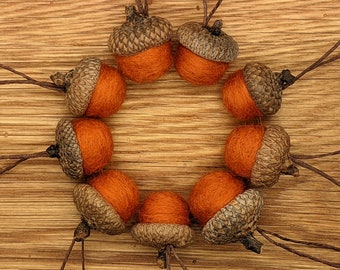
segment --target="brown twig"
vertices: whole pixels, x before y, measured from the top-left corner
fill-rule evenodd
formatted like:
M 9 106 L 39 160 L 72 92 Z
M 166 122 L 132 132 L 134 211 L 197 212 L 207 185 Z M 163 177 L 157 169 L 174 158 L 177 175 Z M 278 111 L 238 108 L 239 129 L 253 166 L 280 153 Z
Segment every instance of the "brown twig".
M 257 231 L 268 241 L 273 244 L 301 257 L 307 258 L 314 261 L 319 262 L 326 265 L 337 268 L 340 268 L 340 263 L 331 262 L 323 259 L 318 258 L 312 255 L 302 252 L 290 247 L 285 244 L 278 242 L 271 238 L 269 235 L 271 235 L 285 241 L 296 243 L 299 243 L 307 246 L 319 248 L 331 249 L 337 251 L 339 251 L 340 248 L 325 244 L 304 241 L 294 240 L 266 230 L 257 227 Z
M 208 9 L 207 0 L 203 0 L 204 13 L 203 22 L 203 27 L 207 27 L 210 20 L 222 2 L 224 0 L 218 0 L 215 6 L 208 15 Z
M 15 69 L 0 63 L 0 67 L 24 78 L 26 80 L 4 80 L 0 81 L 0 85 L 11 84 L 28 84 L 37 85 L 43 88 L 48 89 L 49 89 L 61 92 L 65 92 L 66 90 L 64 86 L 59 86 L 53 83 L 44 81 L 38 81 L 34 79 L 26 74 L 16 70 Z
M 295 164 L 310 170 L 311 171 L 323 177 L 328 180 L 334 184 L 338 186 L 340 186 L 340 181 L 339 181 L 333 177 L 329 175 L 323 171 L 301 160 L 292 155 L 291 154 L 291 159 L 294 164 L 295 162 Z
M 299 79 L 307 73 L 323 65 L 327 64 L 336 60 L 340 58 L 340 55 L 338 55 L 326 60 L 326 58 L 340 46 L 340 40 L 339 40 L 325 53 L 316 61 L 297 75 L 298 76 L 293 76 L 290 74 L 290 76 L 287 76 L 290 78 L 289 81 L 283 82 L 283 86 L 282 87 L 283 90 L 292 85 Z M 288 70 L 284 70 L 287 71 L 290 73 L 290 72 Z

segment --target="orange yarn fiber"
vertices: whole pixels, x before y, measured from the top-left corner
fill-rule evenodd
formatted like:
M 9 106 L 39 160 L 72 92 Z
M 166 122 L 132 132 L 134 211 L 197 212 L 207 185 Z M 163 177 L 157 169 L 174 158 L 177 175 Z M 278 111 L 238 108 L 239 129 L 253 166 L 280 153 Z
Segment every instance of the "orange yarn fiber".
M 189 204 L 190 210 L 194 217 L 203 225 L 211 219 L 219 210 L 225 206 L 237 196 L 245 190 L 245 186 L 243 182 L 227 172 L 221 171 L 214 171 L 216 172 L 211 172 L 202 177 L 198 183 L 194 187 L 190 195 L 189 200 Z
M 73 128 L 77 138 L 82 158 L 83 164 L 83 168 L 85 175 L 89 175 L 98 171 L 108 164 L 112 156 L 113 152 L 113 141 L 111 133 L 109 127 L 105 123 L 98 119 L 82 118 L 72 120 Z
M 235 128 L 230 134 L 227 139 L 225 147 L 225 154 L 224 152 L 225 162 L 226 166 L 236 174 L 245 178 L 250 178 L 251 176 L 252 169 L 255 163 L 257 153 L 262 145 L 264 135 L 265 131 L 265 127 L 261 125 L 248 125 Z
M 124 101 L 126 94 L 126 84 L 124 79 L 120 72 L 114 68 L 103 63 L 101 66 L 99 77 L 86 112 L 87 116 L 107 117 L 118 111 Z
M 109 170 L 104 172 L 97 176 L 91 179 L 88 183 L 100 193 L 100 194 L 114 209 L 117 212 L 124 222 L 126 222 L 132 218 L 136 211 L 139 203 L 139 192 L 135 182 L 122 172 L 113 170 Z
M 144 201 L 141 207 L 139 215 L 139 221 L 142 223 L 155 223 L 172 224 L 189 225 L 190 222 L 189 217 L 189 209 L 187 204 L 183 198 L 179 195 L 173 192 L 167 191 L 161 191 L 149 194 Z
M 155 81 L 156 80 L 163 75 L 168 72 L 173 62 L 171 41 L 169 41 L 159 46 L 152 47 L 142 52 L 129 56 L 125 56 L 115 55 L 116 60 L 119 68 L 123 74 L 125 76 L 131 80 L 139 83 Z
M 179 45 L 177 49 L 175 60 L 175 67 L 178 73 L 182 78 L 195 85 L 212 85 L 217 83 L 224 74 L 229 67 L 228 63 L 214 61 L 206 59 L 192 52 L 192 51 L 181 45 Z
M 243 72 L 242 70 L 238 70 L 229 77 L 224 84 L 223 87 L 222 99 L 225 106 L 230 113 L 237 118 L 241 120 L 246 120 L 254 118 L 263 116 L 263 113 L 258 109 L 247 88 L 246 81 L 245 83 Z

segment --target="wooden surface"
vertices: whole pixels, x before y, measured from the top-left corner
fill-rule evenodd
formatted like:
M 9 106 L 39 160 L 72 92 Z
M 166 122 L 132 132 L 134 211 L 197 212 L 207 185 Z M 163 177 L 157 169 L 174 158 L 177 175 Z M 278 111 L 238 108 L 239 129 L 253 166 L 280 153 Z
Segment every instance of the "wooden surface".
M 127 98 L 120 112 L 104 121 L 110 126 L 115 142 L 115 152 L 109 167 L 124 171 L 138 183 L 143 199 L 150 191 L 163 190 L 175 191 L 187 198 L 193 185 L 207 172 L 224 168 L 222 155 L 225 139 L 234 126 L 242 124 L 226 112 L 221 101 L 221 86 L 225 78 L 216 86 L 195 87 L 181 80 L 173 68 L 169 73 L 156 82 L 140 85 L 128 81 Z M 0 62 L 11 66 L 40 80 L 48 80 L 51 73 L 71 70 L 83 56 L 94 55 L 111 64 L 115 64 L 107 47 L 108 37 L 113 27 L 124 22 L 124 5 L 134 1 L 32 1 L 6 0 L 0 2 Z M 12 171 L 0 176 L 0 269 L 59 269 L 80 217 L 72 202 L 72 189 L 75 183 L 64 175 L 57 161 L 48 159 L 37 159 L 23 163 Z M 236 39 L 240 48 L 239 57 L 231 66 L 226 76 L 251 61 L 260 61 L 278 72 L 287 67 L 297 74 L 316 59 L 340 38 L 340 0 L 283 0 L 277 1 L 261 0 L 243 1 L 225 1 L 215 15 L 215 19 L 223 18 L 225 31 Z M 275 187 L 262 190 L 265 204 L 259 224 L 263 227 L 293 238 L 340 245 L 340 188 L 302 168 L 300 178 L 283 176 Z M 284 92 L 282 108 L 277 115 L 263 120 L 263 124 L 281 124 L 291 136 L 292 153 L 320 153 L 340 149 L 340 70 L 338 61 L 310 73 Z M 71 116 L 64 106 L 64 95 L 35 86 L 9 85 L 0 87 L 0 154 L 29 153 L 42 151 L 54 141 L 54 129 L 60 118 Z M 298 257 L 272 245 L 256 233 L 265 246 L 261 255 L 247 251 L 239 244 L 214 246 L 204 243 L 198 233 L 194 245 L 176 250 L 189 269 L 330 269 L 330 267 Z M 108 236 L 94 231 L 86 243 L 86 269 L 158 269 L 155 263 L 156 250 L 136 244 L 127 233 L 116 236 Z M 175 29 L 188 20 L 202 21 L 203 12 L 201 1 L 170 0 L 166 1 L 153 0 L 150 6 L 150 14 L 162 16 L 171 21 Z M 340 179 L 340 156 L 313 160 L 312 164 Z M 80 245 L 76 245 L 66 269 L 81 269 Z M 339 263 L 339 253 L 321 251 L 313 249 L 299 249 Z M 0 80 L 18 77 L 0 69 Z M 178 43 L 174 34 L 174 51 Z M 172 269 L 179 269 L 175 260 Z M 209 1 L 209 7 L 213 7 L 214 1 Z

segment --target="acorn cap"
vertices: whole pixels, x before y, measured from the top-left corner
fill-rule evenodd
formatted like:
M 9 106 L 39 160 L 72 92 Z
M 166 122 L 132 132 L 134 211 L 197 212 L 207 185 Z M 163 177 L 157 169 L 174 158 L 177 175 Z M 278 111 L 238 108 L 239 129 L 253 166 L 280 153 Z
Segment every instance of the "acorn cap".
M 65 119 L 61 119 L 57 125 L 55 134 L 56 144 L 58 147 L 58 156 L 59 162 L 62 168 L 66 175 L 74 179 L 81 179 L 83 176 L 83 163 L 81 153 L 76 135 L 74 131 L 73 126 L 71 121 Z
M 73 194 L 74 202 L 83 219 L 86 221 L 91 228 L 107 234 L 113 235 L 118 234 L 124 232 L 126 227 L 124 222 L 119 215 L 109 203 L 105 201 L 98 191 L 94 188 L 87 184 L 77 184 L 74 189 Z
M 50 76 L 51 80 L 58 86 L 65 86 L 66 97 L 65 98 L 67 106 L 71 113 L 75 115 L 80 116 L 84 115 L 87 109 L 91 99 L 94 90 L 97 84 L 98 79 L 100 74 L 101 64 L 101 60 L 95 57 L 86 57 L 81 60 L 75 69 L 65 74 L 58 72 Z
M 246 85 L 248 90 L 258 109 L 266 116 L 275 114 L 279 110 L 281 106 L 282 100 L 282 86 L 280 83 L 279 75 L 277 73 L 273 73 L 271 69 L 263 64 L 257 63 L 247 63 L 243 69 L 243 73 Z
M 238 51 L 238 46 L 235 40 L 230 36 L 220 30 L 218 35 L 212 33 L 210 29 L 205 27 L 201 23 L 193 22 L 189 22 L 182 25 L 178 28 L 177 33 L 178 39 L 180 44 L 187 48 L 196 54 L 206 59 L 219 62 L 230 62 L 237 58 Z
M 134 239 L 141 244 L 154 247 L 158 249 L 164 248 L 168 245 L 172 245 L 175 247 L 183 247 L 188 245 L 193 242 L 193 237 L 194 233 L 192 229 L 187 225 L 173 224 L 149 223 L 139 223 L 131 228 L 131 234 Z
M 108 45 L 113 54 L 126 56 L 135 54 L 146 50 L 152 47 L 159 46 L 170 40 L 171 37 L 172 27 L 169 21 L 163 18 L 154 16 L 150 17 L 144 15 L 138 12 L 134 6 L 126 6 L 125 10 L 127 17 L 127 21 L 120 26 L 114 28 L 112 33 L 109 38 Z
M 254 189 L 249 189 L 240 194 L 234 199 L 216 213 L 205 225 L 202 230 L 202 237 L 208 242 L 214 244 L 224 244 L 232 242 L 236 242 L 254 232 L 256 228 L 256 225 L 260 215 L 263 203 L 262 197 L 258 191 Z
M 290 143 L 290 138 L 287 132 L 281 127 L 276 125 L 271 126 L 267 126 L 265 132 L 263 139 L 262 145 L 258 152 L 257 151 L 256 160 L 251 173 L 250 182 L 251 186 L 256 187 L 262 187 L 264 186 L 269 187 L 275 184 L 279 179 L 281 172 L 288 172 L 292 168 L 296 169 L 291 160 L 289 155 Z

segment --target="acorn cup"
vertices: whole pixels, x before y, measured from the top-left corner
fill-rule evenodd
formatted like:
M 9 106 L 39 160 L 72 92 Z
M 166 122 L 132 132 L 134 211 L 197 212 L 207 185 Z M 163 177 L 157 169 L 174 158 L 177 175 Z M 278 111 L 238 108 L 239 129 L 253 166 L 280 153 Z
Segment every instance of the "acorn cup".
M 74 69 L 66 73 L 58 72 L 50 76 L 52 82 L 46 82 L 38 81 L 10 67 L 0 64 L 1 68 L 8 70 L 24 78 L 26 80 L 8 80 L 0 81 L 0 84 L 32 84 L 56 91 L 65 92 L 65 99 L 67 107 L 71 113 L 77 116 L 107 117 L 115 113 L 119 110 L 125 99 L 126 93 L 126 84 L 124 78 L 118 70 L 111 66 L 104 64 L 99 58 L 93 57 L 87 57 L 82 59 Z
M 139 215 L 139 223 L 133 226 L 131 230 L 131 234 L 134 240 L 141 244 L 153 247 L 158 249 L 157 265 L 161 268 L 170 269 L 170 261 L 171 255 L 174 255 L 183 270 L 187 269 L 182 260 L 178 256 L 174 248 L 184 247 L 190 245 L 193 241 L 194 232 L 189 226 L 189 210 L 186 203 L 182 197 L 173 192 L 160 191 L 149 194 L 144 201 L 141 207 Z
M 0 170 L 0 174 L 4 173 L 12 169 L 24 161 L 33 158 L 45 157 L 58 158 L 60 164 L 65 174 L 71 178 L 77 180 L 84 178 L 84 177 L 100 171 L 110 162 L 113 152 L 113 141 L 110 129 L 105 123 L 98 119 L 86 118 L 81 118 L 72 120 L 62 119 L 58 122 L 55 133 L 55 144 L 51 145 L 44 151 L 31 154 L 4 155 L 0 155 L 0 160 L 16 160 L 15 162 Z
M 182 78 L 195 85 L 212 85 L 217 83 L 225 73 L 229 66 L 229 63 L 236 59 L 238 52 L 238 46 L 234 39 L 222 31 L 222 20 L 216 20 L 212 26 L 208 25 L 211 18 L 223 0 L 219 0 L 208 16 L 207 13 L 207 1 L 203 0 L 204 12 L 203 24 L 196 22 L 189 22 L 182 25 L 178 28 L 177 33 L 179 44 L 175 58 L 175 67 L 178 73 Z
M 237 71 L 230 75 L 225 82 L 222 89 L 222 98 L 224 105 L 229 112 L 239 120 L 249 120 L 255 118 L 274 115 L 278 112 L 281 107 L 282 99 L 282 91 L 292 85 L 305 74 L 321 66 L 334 61 L 340 58 L 340 54 L 328 59 L 327 58 L 340 44 L 339 40 L 332 48 L 327 51 L 324 55 L 311 65 L 296 76 L 294 77 L 288 69 L 282 70 L 282 73 L 274 72 L 268 67 L 260 63 L 249 63 L 245 65 L 243 69 Z
M 245 184 L 238 178 L 225 171 L 216 171 L 208 173 L 204 176 L 195 184 L 189 197 L 189 203 L 190 211 L 203 227 L 202 232 L 203 239 L 211 244 L 223 244 L 237 242 L 241 242 L 246 248 L 259 254 L 261 254 L 263 244 L 253 236 L 255 230 L 269 242 L 279 247 L 299 256 L 334 267 L 340 267 L 340 264 L 329 261 L 295 249 L 281 242 L 284 241 L 310 247 L 326 249 L 339 252 L 340 248 L 332 245 L 291 239 L 265 229 L 261 228 L 257 225 L 263 205 L 263 201 L 262 197 L 258 191 L 254 189 L 246 189 Z M 275 237 L 282 241 L 273 240 Z
M 84 262 L 84 242 L 86 238 L 90 236 L 91 229 L 96 230 L 109 235 L 117 235 L 123 233 L 126 229 L 126 225 L 133 217 L 137 209 L 139 200 L 139 192 L 135 182 L 124 173 L 116 170 L 109 170 L 100 173 L 89 180 L 87 184 L 77 184 L 74 189 L 73 194 L 74 202 L 81 216 L 81 221 L 75 230 L 73 239 L 61 266 L 61 270 L 65 268 L 67 262 L 76 241 L 82 243 L 82 261 L 83 269 L 85 269 Z
M 114 28 L 109 38 L 108 45 L 109 49 L 113 54 L 123 75 L 134 82 L 141 83 L 155 81 L 163 75 L 168 72 L 171 67 L 173 62 L 171 41 L 172 27 L 169 21 L 163 18 L 155 16 L 149 17 L 148 6 L 148 0 L 144 0 L 144 6 L 141 0 L 136 0 L 138 11 L 135 6 L 126 6 L 125 10 L 126 16 L 126 22 L 119 26 Z
M 226 167 L 230 169 L 233 173 L 245 179 L 250 187 L 270 187 L 277 183 L 282 174 L 295 176 L 299 176 L 299 172 L 298 165 L 314 172 L 320 175 L 340 187 L 340 182 L 324 172 L 304 162 L 303 159 L 311 159 L 325 157 L 340 154 L 340 150 L 323 154 L 309 155 L 299 155 L 290 153 L 290 138 L 287 132 L 281 126 L 275 125 L 270 125 L 266 126 L 260 125 L 245 125 L 234 128 L 226 140 L 224 156 Z

